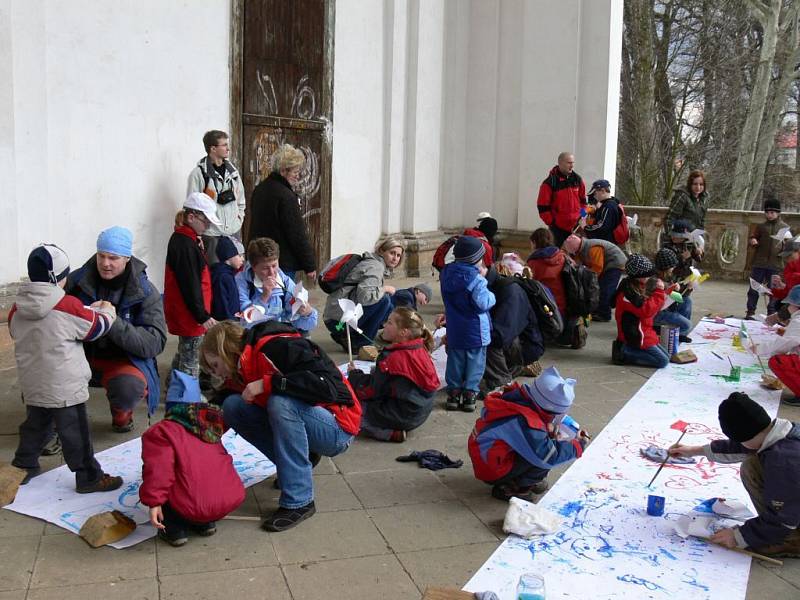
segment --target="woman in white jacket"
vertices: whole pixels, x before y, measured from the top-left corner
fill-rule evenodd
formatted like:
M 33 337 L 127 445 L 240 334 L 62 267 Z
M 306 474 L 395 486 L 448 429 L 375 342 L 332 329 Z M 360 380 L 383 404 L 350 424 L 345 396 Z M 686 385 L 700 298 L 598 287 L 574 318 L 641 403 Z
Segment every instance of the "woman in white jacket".
M 769 367 L 778 378 L 791 392 L 794 396 L 781 400 L 785 404 L 792 406 L 800 406 L 800 354 L 800 300 L 800 285 L 795 285 L 783 301 L 790 315 L 790 320 L 784 330 L 777 335 L 759 344 L 753 344 L 753 350 L 758 356 L 769 356 Z

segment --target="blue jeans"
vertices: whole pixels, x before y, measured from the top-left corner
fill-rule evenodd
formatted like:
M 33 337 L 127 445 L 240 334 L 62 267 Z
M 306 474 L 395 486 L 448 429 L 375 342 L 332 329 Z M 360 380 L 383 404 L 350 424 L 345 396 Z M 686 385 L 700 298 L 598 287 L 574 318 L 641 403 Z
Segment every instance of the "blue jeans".
M 655 317 L 653 322 L 654 326 L 668 325 L 674 327 L 679 327 L 681 336 L 687 336 L 692 327 L 691 317 L 692 311 L 692 301 L 691 297 L 687 296 L 682 304 L 675 303 L 671 305 L 666 309 L 659 312 Z
M 353 330 L 350 331 L 352 349 L 356 351 L 365 345 L 371 345 L 379 330 L 388 318 L 393 309 L 391 295 L 386 294 L 375 304 L 363 307 L 363 314 L 358 323 L 358 327 L 364 332 L 364 336 Z M 338 328 L 339 322 L 335 320 L 325 320 L 325 325 L 329 331 L 333 340 L 346 348 L 347 344 L 346 331 Z
M 465 390 L 478 392 L 480 381 L 484 374 L 487 346 L 473 349 L 447 349 L 446 378 L 448 390 Z
M 271 460 L 276 466 L 281 485 L 280 506 L 289 509 L 307 506 L 313 499 L 312 466 L 309 459 L 309 451 L 326 456 L 335 456 L 346 450 L 354 437 L 341 429 L 332 413 L 320 406 L 314 406 L 294 398 L 274 393 L 268 399 L 266 408 L 245 402 L 241 395 L 235 394 L 225 399 L 223 409 L 225 423 Z
M 750 276 L 754 280 L 769 287 L 771 282 L 772 275 L 778 274 L 778 271 L 770 268 L 761 268 L 753 267 Z M 759 299 L 759 293 L 748 287 L 747 298 L 747 302 L 746 306 L 747 312 L 755 312 Z M 773 303 L 767 297 L 767 312 L 773 312 L 777 309 L 772 306 Z
M 594 313 L 604 319 L 610 319 L 612 315 L 611 301 L 619 283 L 623 271 L 619 269 L 609 269 L 601 274 L 598 279 L 599 289 L 599 301 L 598 308 Z
M 625 363 L 656 368 L 665 368 L 669 363 L 670 358 L 665 350 L 658 344 L 645 349 L 635 349 L 623 343 L 622 350 Z

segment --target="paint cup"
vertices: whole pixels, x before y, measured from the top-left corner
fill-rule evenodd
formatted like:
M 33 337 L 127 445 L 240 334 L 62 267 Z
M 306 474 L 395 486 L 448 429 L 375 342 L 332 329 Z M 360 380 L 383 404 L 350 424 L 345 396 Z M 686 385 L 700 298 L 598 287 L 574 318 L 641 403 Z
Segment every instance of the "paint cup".
M 649 495 L 647 505 L 647 514 L 651 516 L 661 516 L 664 514 L 665 504 L 665 498 L 661 496 Z
M 730 371 L 729 380 L 732 382 L 739 382 L 741 375 L 741 366 L 732 366 Z
M 524 573 L 520 577 L 517 589 L 517 600 L 545 600 L 545 583 L 543 577 L 537 574 L 529 573 Z

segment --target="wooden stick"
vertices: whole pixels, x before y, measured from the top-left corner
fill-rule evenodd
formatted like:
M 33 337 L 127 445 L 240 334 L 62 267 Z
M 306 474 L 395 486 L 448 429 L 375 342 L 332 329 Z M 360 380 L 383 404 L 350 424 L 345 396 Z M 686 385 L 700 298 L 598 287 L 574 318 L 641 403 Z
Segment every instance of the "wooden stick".
M 353 362 L 352 348 L 351 341 L 350 328 L 349 324 L 345 324 L 347 335 L 348 352 L 349 358 L 349 363 Z
M 225 520 L 252 521 L 259 522 L 262 520 L 262 517 L 232 515 L 228 515 L 222 518 Z
M 754 558 L 780 566 L 783 566 L 783 561 L 748 550 L 736 547 L 731 548 L 717 544 L 710 539 L 712 538 L 701 536 L 695 536 L 700 539 L 727 549 L 743 554 L 748 555 Z
M 657 477 L 660 473 L 663 468 L 668 461 L 670 457 L 667 448 L 667 456 L 661 464 L 646 488 L 650 488 Z M 676 445 L 680 443 L 682 439 L 686 432 L 686 429 L 684 429 L 681 434 L 681 435 L 676 443 Z

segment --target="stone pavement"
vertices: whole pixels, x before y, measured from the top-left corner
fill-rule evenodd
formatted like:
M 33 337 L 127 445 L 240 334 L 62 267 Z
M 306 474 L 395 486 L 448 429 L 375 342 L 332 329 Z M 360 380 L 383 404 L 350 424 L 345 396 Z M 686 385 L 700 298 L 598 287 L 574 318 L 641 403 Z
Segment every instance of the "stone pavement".
M 154 539 L 126 550 L 92 549 L 78 537 L 45 522 L 0 509 L 0 600 L 31 600 L 84 598 L 115 599 L 241 598 L 246 599 L 417 600 L 428 585 L 461 587 L 504 539 L 501 527 L 506 504 L 489 497 L 489 487 L 473 478 L 465 443 L 477 415 L 443 411 L 441 398 L 430 419 L 401 445 L 359 438 L 346 453 L 332 459 L 324 458 L 315 471 L 317 515 L 293 530 L 277 534 L 263 533 L 253 521 L 222 521 L 214 538 L 191 538 L 186 546 L 176 549 Z M 650 376 L 651 369 L 613 366 L 610 362 L 610 348 L 615 329 L 610 323 L 591 326 L 588 346 L 580 351 L 552 349 L 543 357 L 543 365 L 556 364 L 563 375 L 578 378 L 577 397 L 572 415 L 586 428 L 597 433 Z M 0 327 L 0 460 L 11 460 L 23 412 L 6 327 Z M 783 568 L 752 563 L 748 600 L 800 598 L 800 560 L 788 560 Z M 695 298 L 695 317 L 711 311 L 736 315 L 743 312 L 745 285 L 707 282 Z M 137 413 L 137 430 L 125 435 L 111 433 L 106 400 L 94 390 L 89 403 L 95 447 L 99 451 L 141 434 L 147 419 L 143 407 Z M 466 461 L 463 468 L 434 473 L 394 459 L 400 454 L 434 448 Z M 245 503 L 235 514 L 252 515 L 266 514 L 277 506 L 277 494 L 269 480 L 249 489 Z M 339 363 L 347 359 L 321 327 L 312 335 Z M 172 338 L 159 363 L 165 374 L 176 345 Z M 800 409 L 780 408 L 781 416 L 800 421 Z M 421 312 L 429 317 L 442 310 L 439 298 Z M 59 465 L 58 457 L 42 460 L 45 469 Z M 311 300 L 322 307 L 322 294 L 316 289 Z M 410 280 L 399 280 L 398 287 L 410 284 Z M 553 482 L 562 468 L 550 475 Z

